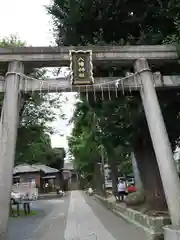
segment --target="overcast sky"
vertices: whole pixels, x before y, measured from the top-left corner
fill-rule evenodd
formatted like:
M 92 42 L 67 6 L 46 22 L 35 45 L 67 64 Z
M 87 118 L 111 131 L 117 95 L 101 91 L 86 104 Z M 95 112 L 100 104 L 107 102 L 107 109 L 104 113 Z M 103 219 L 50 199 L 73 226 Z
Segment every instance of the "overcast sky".
M 50 4 L 52 0 L 33 0 L 29 1 L 25 0 L 0 0 L 1 13 L 0 14 L 0 37 L 15 35 L 19 36 L 19 38 L 27 43 L 27 45 L 38 46 L 46 46 L 53 45 L 52 25 L 51 18 L 47 14 L 44 6 Z M 67 121 L 63 121 L 58 117 L 59 113 L 57 110 L 57 120 L 51 124 L 58 130 L 58 131 L 65 134 L 64 137 L 57 135 L 53 135 L 51 139 L 53 147 L 64 146 L 67 150 L 67 143 L 66 136 L 70 134 L 72 127 L 66 127 Z M 71 93 L 69 99 L 69 100 L 64 106 L 66 113 L 69 117 L 72 115 L 74 99 Z
M 53 39 L 52 34 L 49 30 L 52 29 L 51 23 L 51 19 L 46 13 L 44 6 L 50 4 L 51 0 L 33 0 L 29 1 L 25 0 L 0 0 L 1 11 L 0 18 L 0 36 L 7 36 L 11 34 L 18 34 L 22 40 L 26 41 L 28 45 L 41 46 L 48 46 Z

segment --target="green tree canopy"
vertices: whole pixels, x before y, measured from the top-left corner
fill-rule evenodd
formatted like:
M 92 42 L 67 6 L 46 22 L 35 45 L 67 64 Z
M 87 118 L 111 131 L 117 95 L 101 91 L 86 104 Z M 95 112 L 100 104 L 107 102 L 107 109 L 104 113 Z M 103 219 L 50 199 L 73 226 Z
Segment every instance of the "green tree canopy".
M 100 41 L 101 43 L 126 44 L 161 44 L 167 36 L 172 36 L 177 33 L 177 22 L 179 18 L 179 12 L 180 8 L 179 1 L 168 1 L 170 0 L 159 1 L 141 0 L 135 3 L 133 0 L 120 0 L 115 3 L 102 0 L 96 0 L 92 1 L 84 0 L 79 1 L 65 0 L 54 0 L 52 5 L 48 9 L 49 13 L 53 16 L 56 33 L 56 39 L 58 44 L 71 45 L 79 45 L 96 44 Z
M 21 93 L 20 120 L 18 130 L 18 134 L 16 150 L 16 160 L 15 164 L 29 163 L 30 164 L 39 163 L 43 163 L 49 165 L 55 163 L 58 165 L 55 153 L 51 146 L 50 134 L 52 134 L 54 130 L 46 124 L 55 120 L 55 113 L 54 109 L 59 108 L 61 100 L 60 99 L 60 95 L 56 94 L 56 96 L 42 93 L 35 92 L 33 93 Z M 20 40 L 15 36 L 11 36 L 0 39 L 0 47 L 6 48 L 10 47 L 19 46 L 23 46 L 26 44 Z M 33 70 L 33 71 L 29 74 L 37 79 L 45 77 L 46 71 L 45 69 L 39 69 Z M 7 70 L 7 66 L 0 70 L 0 75 L 4 76 Z M 62 163 L 64 156 L 59 157 L 59 168 Z M 3 96 L 1 94 L 1 100 L 0 104 L 2 107 Z
M 71 154 L 74 156 L 75 166 L 80 173 L 84 175 L 91 180 L 93 176 L 95 163 L 100 160 L 100 156 L 98 150 L 99 144 L 96 138 L 95 133 L 95 125 L 93 112 L 89 111 L 89 107 L 87 103 L 81 101 L 77 103 L 75 112 L 72 120 L 74 123 L 74 128 L 72 134 L 72 135 L 69 139 L 69 145 Z
M 68 0 L 54 0 L 52 5 L 48 9 L 49 13 L 53 16 L 57 43 L 59 45 L 101 45 L 108 44 L 112 45 L 153 44 L 162 44 L 165 42 L 177 42 L 179 38 L 179 12 L 180 8 L 179 1 L 141 1 L 135 2 L 131 0 L 112 2 L 95 0 L 91 2 L 87 0 L 76 1 Z M 120 96 L 115 100 L 91 104 L 91 107 L 96 114 L 101 131 L 101 138 L 106 149 L 111 156 L 114 148 L 121 144 L 129 150 L 135 151 L 135 153 L 148 200 L 152 207 L 157 208 L 164 206 L 163 199 L 164 198 L 161 181 L 158 168 L 143 109 L 139 94 L 135 94 L 131 97 L 124 96 Z M 179 92 L 176 91 L 158 92 L 162 110 L 173 149 L 179 144 L 180 129 L 178 124 L 179 120 L 180 107 L 179 102 Z M 127 71 L 132 71 L 132 69 L 123 69 L 118 67 L 108 68 L 106 66 L 102 69 L 99 67 L 94 69 L 94 76 L 117 76 Z M 116 156 L 111 157 L 111 163 Z M 162 206 L 158 205 L 162 199 Z M 162 197 L 157 198 L 157 193 Z M 165 69 L 157 69 L 164 72 Z
M 64 166 L 64 159 L 66 155 L 65 149 L 63 148 L 54 148 L 52 149 L 53 153 L 51 153 L 50 158 L 50 160 L 48 164 L 49 166 L 57 169 L 62 169 Z

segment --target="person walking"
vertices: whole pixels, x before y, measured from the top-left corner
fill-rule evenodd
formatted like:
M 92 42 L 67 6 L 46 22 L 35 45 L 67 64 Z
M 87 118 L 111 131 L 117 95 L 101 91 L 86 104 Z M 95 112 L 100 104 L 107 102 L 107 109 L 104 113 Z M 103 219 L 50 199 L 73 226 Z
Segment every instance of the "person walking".
M 49 185 L 47 181 L 45 184 L 45 193 L 48 193 L 48 189 Z
M 120 180 L 118 186 L 119 200 L 122 201 L 124 200 L 124 196 L 126 195 L 126 185 L 124 181 Z

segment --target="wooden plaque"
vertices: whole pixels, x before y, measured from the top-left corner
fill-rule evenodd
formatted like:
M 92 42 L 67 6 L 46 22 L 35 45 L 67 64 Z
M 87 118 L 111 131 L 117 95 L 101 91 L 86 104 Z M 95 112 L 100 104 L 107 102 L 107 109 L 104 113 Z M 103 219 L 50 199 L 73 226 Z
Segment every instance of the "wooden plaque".
M 83 50 L 74 51 L 76 50 L 71 50 L 70 53 L 70 65 L 71 77 L 71 81 L 72 85 L 91 85 L 94 83 L 93 74 L 92 55 L 92 50 L 82 51 Z

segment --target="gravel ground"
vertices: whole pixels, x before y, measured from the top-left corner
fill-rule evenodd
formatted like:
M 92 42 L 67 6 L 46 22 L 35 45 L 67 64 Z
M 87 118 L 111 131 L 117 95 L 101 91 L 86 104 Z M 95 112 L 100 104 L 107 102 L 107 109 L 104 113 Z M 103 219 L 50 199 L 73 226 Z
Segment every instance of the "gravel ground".
M 32 205 L 32 209 L 36 211 L 38 213 L 34 216 L 13 218 L 10 218 L 9 222 L 8 233 L 8 240 L 32 240 L 39 239 L 37 240 L 43 239 L 44 235 L 50 230 L 52 223 L 52 221 L 58 217 L 58 216 L 62 216 L 61 217 L 59 224 L 59 236 L 63 235 L 62 236 L 61 240 L 63 240 L 65 225 L 66 227 L 66 219 L 69 203 L 69 196 L 65 196 L 65 197 L 60 199 L 46 200 L 39 200 L 33 203 Z

